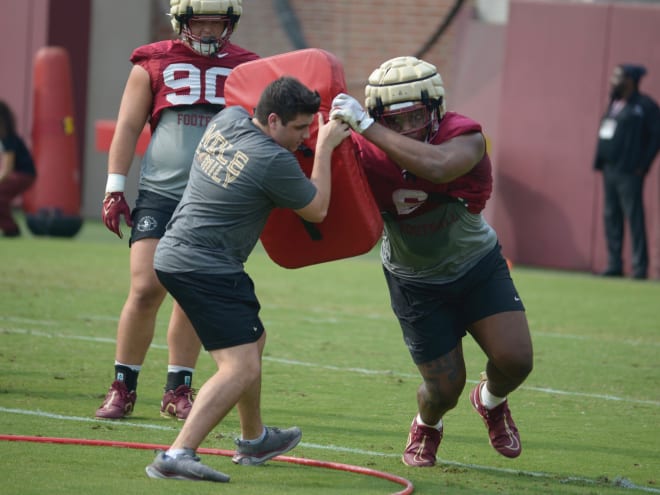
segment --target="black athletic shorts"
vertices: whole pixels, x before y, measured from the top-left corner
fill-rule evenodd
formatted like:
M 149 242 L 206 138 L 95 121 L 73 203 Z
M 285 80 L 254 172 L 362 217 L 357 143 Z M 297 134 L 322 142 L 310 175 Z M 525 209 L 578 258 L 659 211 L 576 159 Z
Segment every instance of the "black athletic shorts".
M 156 270 L 156 274 L 163 285 L 179 304 L 190 320 L 202 344 L 207 351 L 227 348 L 258 341 L 264 331 L 264 327 L 259 317 L 260 304 L 256 296 L 251 278 L 244 272 L 232 274 L 212 275 L 193 272 L 181 273 L 169 273 Z
M 139 190 L 135 206 L 131 214 L 133 225 L 129 242 L 129 246 L 136 241 L 147 238 L 154 238 L 159 239 L 164 235 L 167 224 L 171 218 L 178 204 L 178 200 L 171 199 L 150 191 Z
M 465 335 L 470 324 L 497 313 L 512 311 L 524 311 L 524 307 L 512 280 L 499 244 L 464 276 L 453 282 L 445 284 L 433 284 L 402 279 L 384 270 L 390 294 L 392 308 L 399 321 L 403 334 L 403 339 L 415 363 L 420 364 L 434 360 L 454 349 Z

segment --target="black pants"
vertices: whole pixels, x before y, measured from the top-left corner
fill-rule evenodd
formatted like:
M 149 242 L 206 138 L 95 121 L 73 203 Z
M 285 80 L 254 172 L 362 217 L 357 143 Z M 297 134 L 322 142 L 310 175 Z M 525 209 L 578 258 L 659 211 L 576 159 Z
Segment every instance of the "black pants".
M 604 219 L 608 253 L 608 271 L 623 272 L 622 254 L 624 231 L 624 219 L 628 221 L 632 240 L 632 267 L 634 276 L 646 278 L 648 269 L 648 257 L 643 197 L 643 186 L 644 178 L 636 175 L 621 173 L 605 167 L 603 172 L 605 200 Z

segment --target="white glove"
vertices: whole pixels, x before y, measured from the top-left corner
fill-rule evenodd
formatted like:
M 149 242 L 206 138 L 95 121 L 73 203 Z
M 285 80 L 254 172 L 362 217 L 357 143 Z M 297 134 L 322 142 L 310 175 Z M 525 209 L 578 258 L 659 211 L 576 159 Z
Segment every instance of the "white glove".
M 338 119 L 348 124 L 352 129 L 361 134 L 371 126 L 374 121 L 356 99 L 349 95 L 340 92 L 333 100 L 330 115 L 330 119 Z

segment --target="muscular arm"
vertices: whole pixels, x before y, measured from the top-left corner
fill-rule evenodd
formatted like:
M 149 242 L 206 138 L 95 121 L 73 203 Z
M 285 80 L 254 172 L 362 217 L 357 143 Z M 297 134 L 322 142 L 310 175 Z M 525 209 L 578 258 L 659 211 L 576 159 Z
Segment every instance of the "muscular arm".
M 402 168 L 423 179 L 436 183 L 447 183 L 467 173 L 482 159 L 485 152 L 485 141 L 483 135 L 477 132 L 458 136 L 438 145 L 421 142 L 399 134 L 375 122 L 363 133 L 364 137 L 386 152 L 388 156 Z
M 114 135 L 110 146 L 108 162 L 108 173 L 127 175 L 134 156 L 136 144 L 148 118 L 153 101 L 149 76 L 146 70 L 137 65 L 132 68 L 125 87 L 120 106 Z

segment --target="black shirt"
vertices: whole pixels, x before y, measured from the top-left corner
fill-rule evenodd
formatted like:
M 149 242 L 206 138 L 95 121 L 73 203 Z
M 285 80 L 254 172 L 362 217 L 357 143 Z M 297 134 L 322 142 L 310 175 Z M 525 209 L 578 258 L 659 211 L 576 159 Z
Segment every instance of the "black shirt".
M 616 111 L 615 101 L 611 102 L 605 114 L 602 118 L 594 164 L 594 168 L 601 170 L 606 166 L 620 172 L 632 174 L 639 170 L 643 175 L 647 173 L 660 147 L 660 109 L 653 99 L 640 93 L 634 93 L 620 110 Z
M 10 135 L 3 139 L 2 140 L 2 145 L 6 152 L 13 152 L 15 155 L 14 171 L 29 175 L 36 176 L 36 171 L 32 157 L 23 140 L 17 135 Z

